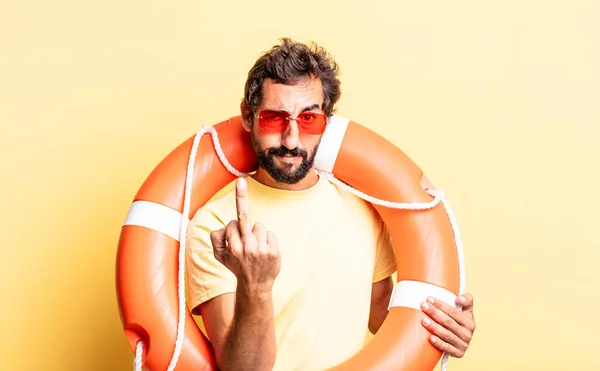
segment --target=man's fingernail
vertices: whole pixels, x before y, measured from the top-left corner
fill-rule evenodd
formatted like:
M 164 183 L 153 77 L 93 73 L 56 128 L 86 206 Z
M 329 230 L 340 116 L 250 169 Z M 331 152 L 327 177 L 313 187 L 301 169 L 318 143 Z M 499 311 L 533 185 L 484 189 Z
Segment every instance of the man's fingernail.
M 422 303 L 421 308 L 422 306 L 423 311 L 424 309 L 425 311 L 429 309 L 429 305 L 426 303 Z
M 424 318 L 424 324 L 427 326 L 429 326 L 431 322 L 429 319 L 430 318 Z
M 427 300 L 429 303 L 434 304 L 434 299 L 431 297 L 430 296 Z
M 466 302 L 466 299 L 462 296 L 461 295 L 458 299 L 458 302 L 461 303 L 461 304 Z

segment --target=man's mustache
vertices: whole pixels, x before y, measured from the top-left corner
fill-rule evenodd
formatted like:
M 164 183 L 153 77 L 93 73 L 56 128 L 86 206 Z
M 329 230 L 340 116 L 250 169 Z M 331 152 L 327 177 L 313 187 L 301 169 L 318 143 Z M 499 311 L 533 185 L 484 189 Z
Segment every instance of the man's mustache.
M 275 148 L 271 148 L 267 151 L 268 155 L 273 156 L 285 156 L 287 155 L 296 157 L 297 156 L 301 156 L 306 159 L 307 155 L 306 151 L 302 150 L 297 147 L 291 150 L 283 146 Z

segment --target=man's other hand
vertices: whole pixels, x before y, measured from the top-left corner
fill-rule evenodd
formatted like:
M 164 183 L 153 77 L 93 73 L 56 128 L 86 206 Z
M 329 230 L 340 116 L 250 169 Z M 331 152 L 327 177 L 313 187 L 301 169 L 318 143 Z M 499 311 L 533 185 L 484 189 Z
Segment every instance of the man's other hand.
M 476 326 L 473 313 L 473 295 L 466 293 L 457 298 L 456 303 L 460 306 L 462 306 L 462 310 L 447 304 L 440 300 L 435 298 L 429 298 L 426 302 L 422 303 L 421 308 L 427 315 L 423 318 L 422 323 L 432 334 L 429 340 L 436 348 L 448 354 L 453 357 L 460 358 L 464 356 L 471 342 Z

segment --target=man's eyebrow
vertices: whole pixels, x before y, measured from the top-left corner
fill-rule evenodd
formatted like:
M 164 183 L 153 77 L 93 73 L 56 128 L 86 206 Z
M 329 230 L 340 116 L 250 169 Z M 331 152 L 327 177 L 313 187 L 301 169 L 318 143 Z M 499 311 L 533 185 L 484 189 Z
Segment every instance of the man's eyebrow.
M 312 105 L 307 107 L 302 110 L 302 112 L 311 111 L 315 109 L 321 108 L 319 104 L 314 104 Z

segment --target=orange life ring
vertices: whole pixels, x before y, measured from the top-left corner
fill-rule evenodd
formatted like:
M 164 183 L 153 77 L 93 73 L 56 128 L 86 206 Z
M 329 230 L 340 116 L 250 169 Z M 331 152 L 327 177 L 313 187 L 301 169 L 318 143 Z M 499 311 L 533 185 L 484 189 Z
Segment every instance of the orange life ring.
M 174 367 L 178 370 L 217 370 L 211 344 L 199 329 L 186 305 L 179 306 L 178 285 L 184 276 L 180 268 L 182 253 L 178 239 L 185 239 L 186 221 L 213 196 L 236 178 L 226 167 L 216 151 L 217 137 L 225 159 L 233 168 L 245 173 L 254 171 L 257 165 L 250 138 L 238 116 L 209 127 L 218 136 L 200 135 L 188 139 L 171 152 L 151 173 L 137 194 L 120 234 L 116 265 L 116 289 L 123 328 L 132 349 L 143 350 L 138 354 L 146 370 L 156 371 Z M 454 306 L 454 299 L 462 290 L 464 272 L 457 230 L 448 216 L 448 206 L 439 205 L 423 210 L 410 211 L 374 205 L 388 227 L 395 249 L 397 261 L 397 280 L 388 315 L 377 334 L 359 353 L 334 368 L 340 370 L 432 370 L 442 354 L 428 342 L 429 332 L 420 324 L 423 316 L 418 305 L 430 295 L 436 295 Z M 423 189 L 423 174 L 419 167 L 397 147 L 367 128 L 338 116 L 333 116 L 322 139 L 315 161 L 315 168 L 328 173 L 364 193 L 380 199 L 404 203 L 432 203 L 432 191 Z M 178 328 L 178 321 L 184 320 L 185 325 Z M 189 203 L 184 205 L 186 189 Z M 185 177 L 193 171 L 192 178 Z

